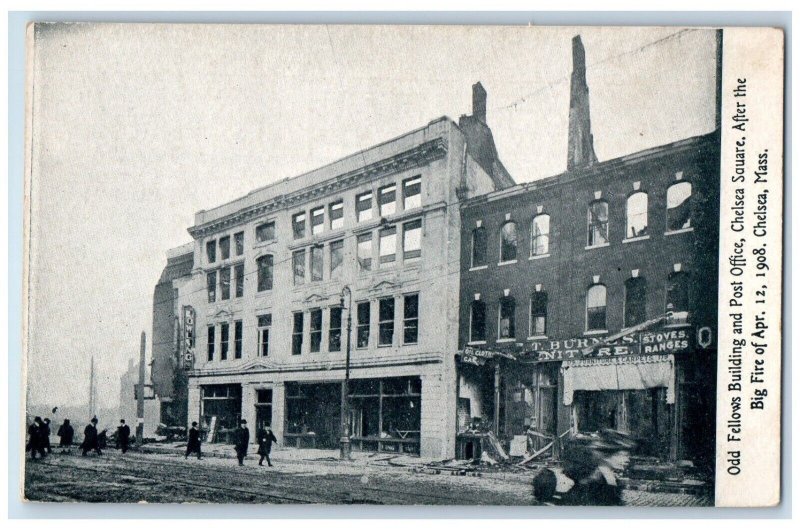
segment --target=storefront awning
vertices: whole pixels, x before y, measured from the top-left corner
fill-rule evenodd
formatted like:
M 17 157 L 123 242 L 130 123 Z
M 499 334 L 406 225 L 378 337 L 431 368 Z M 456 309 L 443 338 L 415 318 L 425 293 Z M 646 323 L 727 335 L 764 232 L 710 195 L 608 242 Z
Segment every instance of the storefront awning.
M 649 355 L 643 356 L 597 359 L 581 359 L 564 361 L 562 365 L 564 380 L 564 405 L 572 405 L 574 391 L 629 390 L 639 390 L 662 387 L 666 387 L 666 402 L 671 405 L 675 400 L 675 372 L 673 355 Z

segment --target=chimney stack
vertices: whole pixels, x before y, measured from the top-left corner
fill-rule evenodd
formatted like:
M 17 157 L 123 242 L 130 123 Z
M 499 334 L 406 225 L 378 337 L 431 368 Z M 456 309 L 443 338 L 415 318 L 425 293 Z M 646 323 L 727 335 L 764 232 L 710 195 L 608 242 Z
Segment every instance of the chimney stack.
M 572 40 L 573 62 L 573 69 L 571 77 L 568 140 L 568 152 L 567 169 L 570 170 L 590 166 L 598 161 L 594 150 L 590 118 L 589 93 L 586 78 L 585 51 L 580 36 L 576 35 Z
M 472 115 L 481 122 L 485 124 L 486 122 L 486 105 L 487 93 L 479 81 L 472 86 L 472 96 L 473 102 Z

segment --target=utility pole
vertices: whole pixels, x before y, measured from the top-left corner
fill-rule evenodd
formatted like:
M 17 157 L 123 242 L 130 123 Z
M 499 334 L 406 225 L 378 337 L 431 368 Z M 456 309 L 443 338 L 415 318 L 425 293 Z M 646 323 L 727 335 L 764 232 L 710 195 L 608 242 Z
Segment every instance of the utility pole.
M 95 409 L 95 383 L 94 362 L 94 358 L 92 355 L 90 366 L 90 374 L 89 397 L 89 418 L 94 417 L 96 412 Z
M 139 371 L 139 379 L 137 397 L 137 414 L 136 441 L 140 447 L 142 444 L 144 429 L 144 400 L 145 378 L 145 358 L 146 336 L 144 330 L 141 334 Z
M 341 293 L 340 304 L 343 311 L 345 307 L 345 295 L 348 299 L 347 314 L 346 348 L 345 369 L 345 378 L 342 384 L 341 397 L 341 431 L 342 435 L 340 441 L 340 459 L 345 460 L 350 460 L 351 456 L 350 425 L 349 374 L 350 370 L 351 310 L 352 295 L 349 287 L 345 286 Z

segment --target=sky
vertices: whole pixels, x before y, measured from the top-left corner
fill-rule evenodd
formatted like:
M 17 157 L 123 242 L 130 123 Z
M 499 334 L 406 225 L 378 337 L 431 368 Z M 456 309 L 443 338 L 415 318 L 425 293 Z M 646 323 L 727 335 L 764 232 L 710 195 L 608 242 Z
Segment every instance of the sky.
M 471 112 L 471 85 L 479 80 L 488 92 L 487 117 L 502 161 L 516 182 L 528 182 L 565 171 L 572 35 L 581 34 L 585 48 L 595 150 L 600 161 L 712 131 L 714 127 L 715 37 L 711 30 L 668 28 L 610 28 L 335 26 L 77 24 L 38 26 L 28 87 L 32 87 L 29 323 L 26 365 L 29 402 L 53 407 L 87 403 L 90 357 L 95 355 L 99 407 L 115 407 L 120 397 L 119 379 L 131 358 L 138 358 L 140 332 L 152 333 L 152 292 L 166 261 L 166 250 L 191 241 L 188 231 L 198 210 L 212 208 L 274 181 L 302 173 L 424 125 L 442 115 L 456 119 Z

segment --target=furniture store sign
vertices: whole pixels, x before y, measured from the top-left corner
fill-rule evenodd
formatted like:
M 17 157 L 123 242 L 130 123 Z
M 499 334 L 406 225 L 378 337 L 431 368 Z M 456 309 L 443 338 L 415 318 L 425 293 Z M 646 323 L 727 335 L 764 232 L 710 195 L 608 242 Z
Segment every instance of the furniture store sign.
M 519 356 L 520 360 L 539 362 L 558 361 L 589 358 L 609 358 L 644 355 L 675 354 L 685 353 L 690 350 L 692 346 L 691 342 L 692 332 L 691 328 L 682 328 L 642 332 L 624 336 L 612 342 L 605 341 L 601 338 L 585 337 L 558 340 L 532 341 L 528 346 L 529 350 Z

